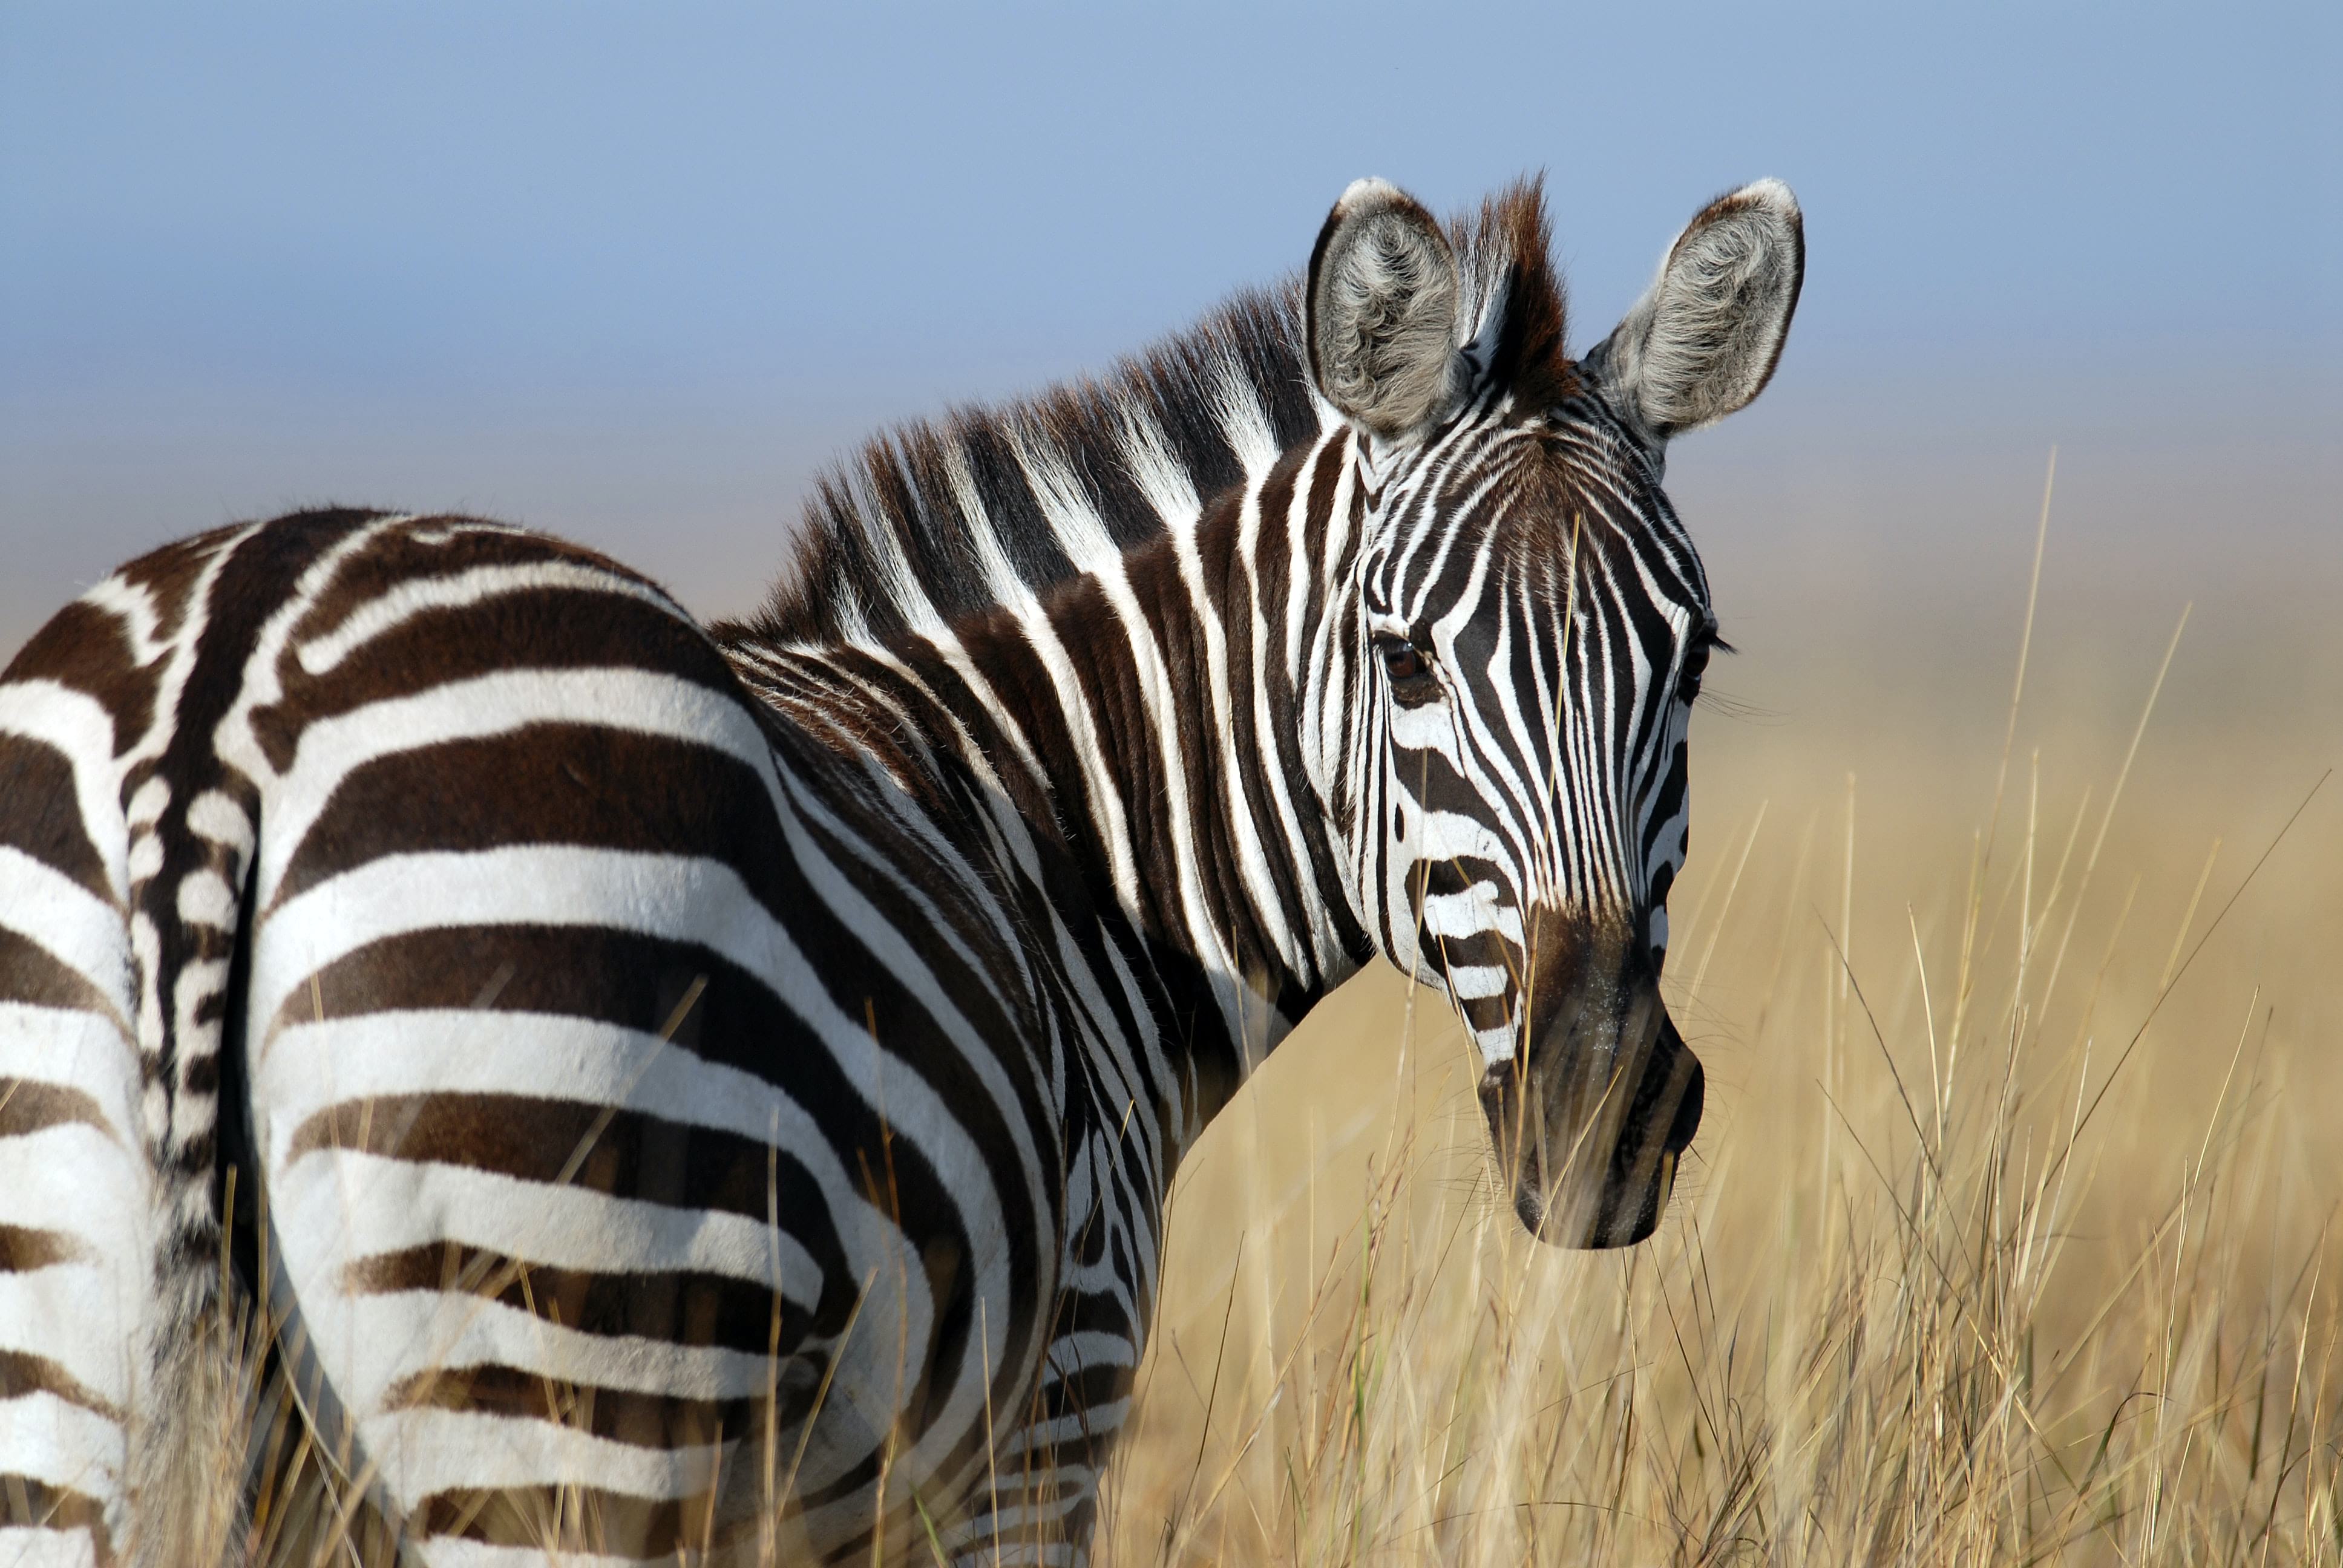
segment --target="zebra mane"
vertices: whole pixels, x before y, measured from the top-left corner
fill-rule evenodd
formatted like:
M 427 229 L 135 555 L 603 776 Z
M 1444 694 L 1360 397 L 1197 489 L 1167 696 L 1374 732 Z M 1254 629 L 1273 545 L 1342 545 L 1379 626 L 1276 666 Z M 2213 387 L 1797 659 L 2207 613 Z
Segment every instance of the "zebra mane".
M 1104 377 L 1084 377 L 1010 403 L 954 408 L 939 419 L 908 421 L 880 434 L 820 478 L 807 502 L 795 559 L 746 632 L 760 639 L 812 643 L 917 628 L 977 612 L 1023 588 L 1037 592 L 1192 518 L 1202 502 L 1242 478 L 1247 467 L 1312 435 L 1321 425 L 1302 352 L 1300 287 L 1290 281 L 1272 291 L 1240 293 L 1192 327 L 1116 365 Z
M 817 645 L 943 624 L 1080 574 L 1197 516 L 1202 503 L 1315 435 L 1332 414 L 1311 387 L 1303 342 L 1302 281 L 1297 275 L 1267 290 L 1242 290 L 1189 328 L 1118 363 L 1102 377 L 1082 377 L 1005 404 L 955 407 L 938 419 L 910 419 L 881 433 L 820 477 L 807 502 L 794 558 L 760 610 L 747 621 L 712 628 L 719 639 Z M 1523 388 L 1566 385 L 1561 292 L 1550 265 L 1540 181 L 1515 184 L 1450 226 L 1459 260 L 1461 322 L 1467 338 L 1494 347 L 1493 371 Z

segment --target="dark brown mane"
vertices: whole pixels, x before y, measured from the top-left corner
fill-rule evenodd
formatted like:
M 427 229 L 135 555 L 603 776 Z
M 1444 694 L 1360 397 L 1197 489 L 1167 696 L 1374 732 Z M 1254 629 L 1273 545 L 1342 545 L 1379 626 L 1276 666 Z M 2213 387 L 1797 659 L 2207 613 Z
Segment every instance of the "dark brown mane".
M 1242 292 L 1192 327 L 1108 371 L 1001 405 L 954 408 L 939 419 L 907 421 L 877 437 L 822 477 L 807 502 L 795 557 L 762 609 L 748 621 L 715 627 L 719 638 L 820 644 L 950 621 L 999 601 L 1001 561 L 1031 591 L 1086 570 L 1083 543 L 1126 549 L 1165 530 L 1170 520 L 1136 472 L 1151 450 L 1177 470 L 1196 499 L 1204 500 L 1243 477 L 1238 436 L 1249 427 L 1282 451 L 1319 431 L 1322 407 L 1308 387 L 1299 278 L 1268 290 Z M 1553 404 L 1573 389 L 1561 287 L 1550 260 L 1541 181 L 1520 181 L 1452 225 L 1470 320 L 1500 305 L 1492 369 L 1523 394 Z M 1071 549 L 1064 523 L 1070 501 L 1086 522 Z
M 1134 471 L 1132 431 L 1140 429 L 1202 500 L 1241 480 L 1244 470 L 1222 407 L 1232 393 L 1247 397 L 1279 449 L 1306 439 L 1320 427 L 1300 354 L 1298 291 L 1292 286 L 1238 295 L 1191 329 L 1120 363 L 1102 378 L 1083 378 L 1003 406 L 955 408 L 938 420 L 910 420 L 880 435 L 821 477 L 807 503 L 797 558 L 761 612 L 749 623 L 716 631 L 786 642 L 822 642 L 955 618 L 997 601 L 997 578 L 987 577 L 985 557 L 1003 561 L 1035 591 L 1082 570 L 1050 506 L 1073 500 L 1115 548 L 1129 548 L 1168 526 Z M 1075 493 L 1044 494 L 1035 468 Z
M 1502 286 L 1503 317 L 1491 370 L 1496 380 L 1511 387 L 1517 403 L 1526 407 L 1554 407 L 1577 389 L 1565 344 L 1566 320 L 1565 290 L 1551 259 L 1550 228 L 1543 197 L 1543 178 L 1534 176 L 1518 182 L 1485 200 L 1478 215 L 1450 226 L 1467 278 L 1477 278 L 1483 291 Z

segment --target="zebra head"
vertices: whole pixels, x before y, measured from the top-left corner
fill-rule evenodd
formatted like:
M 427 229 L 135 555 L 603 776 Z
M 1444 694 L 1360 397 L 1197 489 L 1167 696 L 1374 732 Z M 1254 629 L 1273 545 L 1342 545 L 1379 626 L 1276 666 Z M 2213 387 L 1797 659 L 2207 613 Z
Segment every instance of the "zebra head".
M 1512 192 L 1452 234 L 1391 186 L 1362 180 L 1346 192 L 1322 228 L 1305 286 L 1312 376 L 1352 430 L 1357 548 L 1353 581 L 1331 608 L 1353 614 L 1345 755 L 1353 893 L 1387 957 L 1449 997 L 1481 1050 L 1481 1100 L 1522 1221 L 1547 1242 L 1601 1247 L 1636 1242 L 1654 1229 L 1702 1111 L 1704 1071 L 1669 1017 L 1657 987 L 1667 943 L 1666 897 L 1686 852 L 1686 720 L 1718 628 L 1700 561 L 1660 487 L 1666 441 L 1743 407 L 1766 384 L 1780 353 L 1803 277 L 1802 218 L 1787 187 L 1766 180 L 1723 196 L 1700 212 L 1671 247 L 1651 288 L 1604 343 L 1575 363 L 1564 353 L 1564 314 L 1536 187 Z

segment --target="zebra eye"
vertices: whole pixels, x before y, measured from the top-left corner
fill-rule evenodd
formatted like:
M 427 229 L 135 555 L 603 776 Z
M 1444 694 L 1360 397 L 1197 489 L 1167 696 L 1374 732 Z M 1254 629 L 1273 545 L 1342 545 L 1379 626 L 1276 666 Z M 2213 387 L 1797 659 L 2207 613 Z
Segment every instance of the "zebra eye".
M 1680 700 L 1688 706 L 1699 697 L 1703 676 L 1709 660 L 1711 648 L 1708 640 L 1696 642 L 1686 651 L 1679 678 L 1677 692 Z
M 1395 699 L 1407 706 L 1432 699 L 1437 693 L 1437 683 L 1421 649 L 1407 639 L 1392 636 L 1380 636 L 1374 638 Z

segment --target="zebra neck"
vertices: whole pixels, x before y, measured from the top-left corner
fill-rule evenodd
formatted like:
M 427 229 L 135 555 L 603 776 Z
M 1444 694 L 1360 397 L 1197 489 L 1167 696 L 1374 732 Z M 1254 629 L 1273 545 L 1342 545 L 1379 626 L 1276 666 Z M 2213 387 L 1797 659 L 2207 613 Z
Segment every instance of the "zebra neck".
M 1059 836 L 1097 893 L 1133 926 L 1198 1040 L 1217 1033 L 1233 1084 L 1373 950 L 1352 905 L 1325 803 L 1304 760 L 1304 690 L 1321 689 L 1299 668 L 1322 643 L 1315 622 L 1329 601 L 1324 555 L 1314 556 L 1304 514 L 1332 489 L 1310 484 L 1316 465 L 1341 461 L 1323 443 L 1295 453 L 1204 506 L 1201 517 L 1021 606 L 997 609 L 951 628 L 960 659 L 1014 714 L 1027 766 L 1038 770 Z

